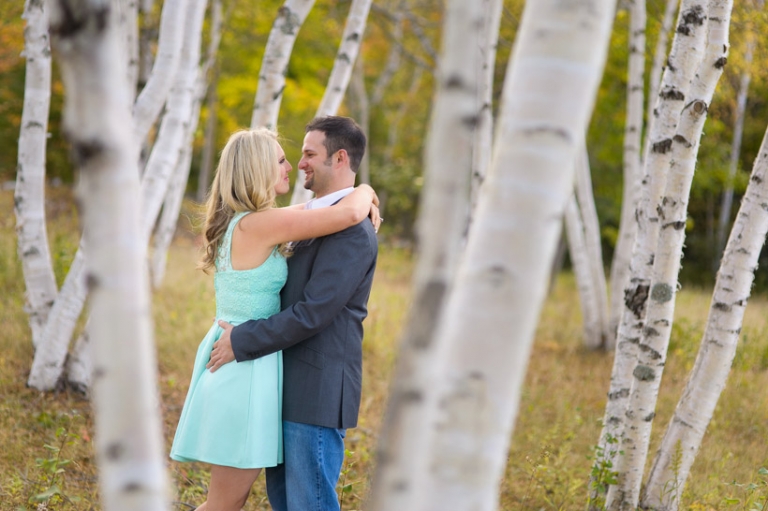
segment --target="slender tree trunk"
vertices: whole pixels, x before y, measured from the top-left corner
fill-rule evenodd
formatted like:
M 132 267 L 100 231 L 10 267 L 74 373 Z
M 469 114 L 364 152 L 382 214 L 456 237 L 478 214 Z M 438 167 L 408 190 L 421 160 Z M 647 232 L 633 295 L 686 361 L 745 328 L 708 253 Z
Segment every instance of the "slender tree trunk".
M 273 25 L 267 42 L 261 67 L 258 78 L 258 87 L 254 103 L 251 122 L 253 128 L 263 126 L 272 129 L 276 128 L 279 111 L 285 85 L 285 77 L 294 42 L 307 15 L 314 5 L 315 0 L 287 0 L 280 9 Z
M 142 230 L 144 242 L 148 244 L 168 189 L 169 182 L 176 167 L 185 141 L 186 130 L 192 121 L 193 107 L 197 92 L 203 22 L 205 14 L 207 0 L 189 0 L 190 2 L 185 18 L 184 38 L 178 72 L 171 90 L 156 141 L 151 152 L 141 184 L 142 204 Z
M 741 75 L 734 117 L 734 131 L 731 148 L 728 177 L 722 199 L 717 229 L 717 235 L 715 257 L 713 263 L 714 268 L 719 264 L 725 242 L 726 230 L 730 223 L 734 194 L 734 188 L 733 183 L 738 167 L 742 142 L 748 92 L 751 79 L 751 69 L 757 34 L 755 27 L 750 27 L 746 34 L 747 39 L 744 57 L 744 69 Z M 764 0 L 755 0 L 755 14 L 763 10 Z
M 750 181 L 735 221 L 716 281 L 705 331 L 693 370 L 657 453 L 641 501 L 642 509 L 677 511 L 684 486 L 708 425 L 711 421 L 718 400 L 725 386 L 737 348 L 745 310 L 750 294 L 759 255 L 768 232 L 768 210 L 764 207 L 768 200 L 768 130 L 755 161 Z M 673 464 L 673 458 L 678 451 L 681 459 Z
M 482 119 L 476 132 L 473 155 L 473 166 L 471 176 L 471 210 L 475 210 L 480 187 L 485 177 L 491 158 L 494 123 L 493 122 L 493 97 L 494 75 L 500 23 L 503 4 L 502 0 L 481 0 L 484 9 L 488 14 L 484 19 L 485 25 L 482 30 L 485 35 L 481 48 L 481 58 L 476 61 L 476 71 L 480 79 L 480 90 L 483 107 L 481 114 Z
M 119 44 L 109 12 L 110 4 L 91 0 L 53 0 L 50 5 L 51 33 L 58 51 L 66 96 L 64 111 L 64 130 L 71 144 L 75 164 L 80 173 L 78 194 L 82 203 L 84 239 L 89 251 L 88 284 L 93 295 L 91 328 L 95 365 L 94 404 L 96 428 L 95 443 L 100 479 L 100 494 L 104 511 L 166 510 L 169 496 L 163 456 L 161 428 L 156 383 L 157 379 L 150 314 L 150 301 L 146 270 L 146 247 L 140 237 L 138 178 L 131 118 L 126 106 L 129 93 L 125 70 L 119 58 Z
M 687 207 L 697 154 L 706 114 L 727 58 L 728 44 L 728 29 L 733 0 L 710 0 L 707 12 L 707 43 L 704 57 L 697 71 L 671 147 L 671 164 L 663 198 L 656 205 L 659 212 L 660 230 L 653 264 L 651 285 L 645 324 L 638 351 L 638 360 L 633 372 L 633 378 L 622 445 L 624 455 L 617 460 L 618 484 L 608 492 L 608 509 L 632 510 L 637 507 L 649 445 L 651 429 L 673 321 L 675 299 L 687 217 Z
M 405 1 L 401 1 L 398 8 L 398 12 L 393 14 L 394 27 L 391 34 L 392 40 L 386 63 L 375 84 L 371 95 L 370 102 L 373 105 L 379 105 L 392 79 L 401 66 L 403 25 L 403 16 L 401 12 L 404 8 Z
M 45 207 L 45 184 L 47 131 L 51 92 L 51 63 L 47 13 L 44 1 L 26 0 L 23 18 L 27 20 L 25 29 L 25 48 L 26 68 L 24 98 L 18 149 L 18 162 L 14 201 L 18 242 L 17 248 L 23 271 L 26 293 L 25 311 L 28 313 L 33 345 L 37 347 L 41 344 L 45 325 L 57 294 L 57 285 L 53 269 L 47 235 Z
M 139 34 L 138 30 L 139 8 L 138 0 L 115 0 L 114 4 L 117 8 L 117 27 L 121 37 L 129 87 L 128 104 L 130 104 L 134 101 L 139 75 Z
M 343 99 L 351 77 L 354 63 L 358 55 L 372 0 L 353 0 L 347 18 L 340 46 L 320 105 L 316 113 L 316 117 L 331 115 L 336 115 Z M 305 176 L 303 171 L 297 173 L 292 196 L 291 203 L 296 204 L 304 203 L 311 199 L 313 193 L 304 187 Z
M 648 102 L 647 103 L 647 120 L 654 118 L 653 111 L 656 106 L 662 75 L 667 57 L 668 53 L 669 39 L 669 34 L 672 29 L 681 0 L 666 0 L 665 10 L 655 47 L 653 59 L 650 71 Z M 649 146 L 649 137 L 645 137 L 643 156 L 644 162 Z
M 394 157 L 394 154 L 398 139 L 400 124 L 407 114 L 409 109 L 409 105 L 408 101 L 403 101 L 390 120 L 388 128 L 388 133 L 387 144 L 383 152 L 385 162 L 391 163 Z M 414 98 L 420 86 L 424 72 L 424 67 L 418 66 L 414 68 L 410 86 L 406 95 L 409 98 Z
M 616 349 L 602 430 L 597 449 L 602 453 L 600 461 L 616 465 L 614 449 L 609 449 L 609 441 L 620 438 L 624 429 L 625 414 L 633 378 L 632 373 L 637 361 L 637 348 L 645 322 L 646 303 L 650 286 L 651 272 L 659 229 L 659 221 L 656 205 L 660 202 L 666 183 L 666 173 L 669 166 L 671 145 L 692 78 L 700 61 L 705 39 L 705 0 L 683 0 L 667 66 L 662 76 L 662 85 L 648 133 L 652 148 L 644 162 L 643 177 L 635 215 L 637 226 L 630 264 L 630 282 L 624 293 L 622 316 L 618 331 Z M 593 498 L 595 488 L 590 488 L 590 493 Z
M 437 374 L 434 356 L 442 339 L 435 334 L 441 321 L 443 305 L 449 292 L 460 255 L 462 235 L 465 228 L 469 202 L 469 178 L 472 166 L 472 151 L 482 107 L 479 91 L 479 78 L 471 63 L 478 59 L 484 16 L 482 3 L 451 0 L 446 5 L 443 32 L 443 50 L 425 155 L 425 181 L 417 227 L 419 234 L 419 252 L 414 278 L 414 300 L 404 332 L 379 445 L 379 456 L 372 488 L 371 507 L 373 511 L 419 509 L 417 498 L 428 466 L 426 453 L 428 432 L 424 427 L 430 403 L 425 400 Z
M 575 194 L 567 203 L 564 217 L 568 251 L 576 280 L 582 314 L 584 345 L 590 349 L 600 348 L 602 333 L 596 303 L 596 291 L 590 270 L 589 257 L 587 253 L 584 229 L 584 225 Z
M 585 344 L 588 348 L 595 349 L 603 347 L 609 333 L 608 328 L 608 296 L 603 261 L 599 221 L 594 201 L 589 160 L 585 144 L 576 159 L 575 176 L 575 188 L 583 226 L 588 269 L 588 278 L 590 279 L 594 302 L 589 305 L 595 310 L 596 331 L 594 338 L 585 338 Z
M 557 0 L 527 2 L 507 72 L 491 167 L 482 190 L 472 230 L 435 338 L 440 339 L 441 353 L 428 362 L 438 367 L 438 377 L 431 381 L 438 395 L 426 401 L 440 404 L 436 420 L 429 419 L 417 427 L 430 428 L 427 482 L 419 486 L 421 499 L 415 509 L 443 510 L 448 509 L 496 510 L 498 502 L 498 485 L 503 476 L 530 349 L 549 278 L 550 264 L 562 230 L 560 220 L 573 188 L 574 162 L 582 147 L 604 66 L 616 3 L 611 0 L 564 4 Z
M 610 320 L 610 334 L 606 341 L 606 348 L 615 349 L 617 331 L 622 311 L 623 292 L 629 284 L 630 264 L 632 245 L 636 230 L 634 216 L 637 205 L 641 168 L 641 148 L 643 127 L 646 26 L 646 0 L 629 0 L 630 18 L 629 56 L 627 88 L 627 106 L 623 147 L 623 192 L 620 227 L 611 267 Z
M 218 91 L 217 91 L 219 76 L 218 66 L 215 66 L 213 72 L 210 88 L 207 97 L 207 118 L 204 133 L 204 139 L 201 157 L 200 168 L 196 198 L 198 202 L 204 203 L 207 195 L 210 184 L 215 162 L 216 144 L 216 129 L 218 118 L 217 112 L 218 102 Z
M 145 140 L 151 128 L 156 122 L 173 86 L 179 67 L 184 39 L 185 24 L 179 21 L 184 19 L 190 4 L 190 0 L 164 0 L 162 10 L 156 58 L 147 82 L 141 91 L 133 107 L 134 129 L 134 135 L 139 144 Z

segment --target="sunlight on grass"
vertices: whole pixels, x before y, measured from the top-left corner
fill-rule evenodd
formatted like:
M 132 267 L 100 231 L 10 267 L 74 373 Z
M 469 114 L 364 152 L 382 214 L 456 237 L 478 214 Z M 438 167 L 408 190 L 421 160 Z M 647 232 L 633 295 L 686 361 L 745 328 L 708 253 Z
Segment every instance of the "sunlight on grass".
M 500 497 L 500 510 L 583 510 L 592 449 L 598 438 L 612 364 L 612 354 L 586 350 L 581 343 L 581 317 L 573 275 L 566 272 L 559 276 L 544 306 L 529 366 Z M 4 327 L 0 352 L 0 442 L 5 447 L 0 454 L 0 509 L 35 508 L 29 500 L 57 488 L 61 492 L 50 499 L 53 510 L 78 510 L 99 509 L 92 439 L 93 427 L 88 400 L 73 391 L 42 393 L 25 388 L 33 353 L 23 303 L 23 281 L 16 255 L 13 214 L 0 218 L 0 318 Z M 747 510 L 768 493 L 768 481 L 760 469 L 768 465 L 768 401 L 768 298 L 756 295 L 750 301 L 733 370 L 683 494 L 683 510 Z M 342 484 L 347 487 L 342 507 L 346 511 L 361 509 L 370 484 L 378 436 L 401 331 L 408 314 L 413 254 L 382 244 L 365 326 L 363 399 L 359 427 L 349 431 Z M 165 283 L 152 295 L 165 446 L 168 450 L 187 389 L 197 345 L 211 324 L 215 311 L 212 277 L 195 268 L 199 254 L 194 234 L 182 230 L 171 249 Z M 682 288 L 679 298 L 651 448 L 656 449 L 695 359 L 707 314 L 711 290 Z M 77 217 L 68 190 L 51 191 L 49 235 L 58 281 L 62 282 L 77 245 L 76 230 Z M 175 510 L 189 509 L 205 500 L 209 475 L 205 465 L 169 462 Z M 245 511 L 269 510 L 262 478 L 255 486 Z M 0 209 L 12 212 L 12 193 L 1 192 Z

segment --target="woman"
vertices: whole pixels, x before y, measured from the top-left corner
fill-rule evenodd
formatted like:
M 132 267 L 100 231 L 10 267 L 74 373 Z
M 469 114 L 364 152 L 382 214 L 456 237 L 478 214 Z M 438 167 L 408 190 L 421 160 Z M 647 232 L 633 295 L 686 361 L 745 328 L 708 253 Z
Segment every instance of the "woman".
M 205 252 L 202 262 L 203 270 L 213 268 L 217 307 L 216 318 L 235 324 L 251 319 L 265 318 L 280 311 L 280 291 L 288 274 L 285 259 L 287 243 L 334 233 L 361 222 L 370 214 L 376 228 L 379 223 L 376 195 L 372 188 L 363 184 L 333 207 L 311 210 L 298 206 L 275 208 L 275 196 L 288 192 L 290 167 L 274 132 L 265 129 L 238 131 L 231 136 L 222 152 L 207 204 L 205 227 Z M 211 464 L 211 479 L 207 500 L 197 511 L 238 511 L 244 505 L 252 485 L 263 467 L 274 466 L 282 462 L 281 412 L 282 402 L 282 361 L 280 352 L 252 361 L 228 364 L 213 373 L 205 369 L 212 347 L 222 331 L 215 322 L 200 344 L 195 361 L 190 386 L 171 450 L 171 458 L 178 461 L 203 461 Z

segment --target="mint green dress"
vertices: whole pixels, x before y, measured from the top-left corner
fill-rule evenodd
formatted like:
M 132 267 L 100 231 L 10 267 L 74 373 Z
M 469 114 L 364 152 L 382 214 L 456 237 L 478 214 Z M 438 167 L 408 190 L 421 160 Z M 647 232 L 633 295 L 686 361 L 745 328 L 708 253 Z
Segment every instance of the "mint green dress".
M 190 384 L 171 450 L 171 459 L 184 462 L 197 461 L 239 468 L 258 468 L 275 466 L 283 461 L 281 414 L 282 404 L 282 353 L 278 352 L 252 361 L 227 363 L 213 373 L 206 369 L 214 343 L 223 332 L 215 321 L 198 347 Z M 216 318 L 236 325 L 250 319 L 265 318 L 280 311 L 280 291 L 287 277 L 287 265 L 284 257 L 275 249 L 265 262 L 256 268 L 247 270 L 232 270 L 230 254 L 232 233 L 237 224 L 248 212 L 241 212 L 233 217 L 222 240 L 215 265 Z

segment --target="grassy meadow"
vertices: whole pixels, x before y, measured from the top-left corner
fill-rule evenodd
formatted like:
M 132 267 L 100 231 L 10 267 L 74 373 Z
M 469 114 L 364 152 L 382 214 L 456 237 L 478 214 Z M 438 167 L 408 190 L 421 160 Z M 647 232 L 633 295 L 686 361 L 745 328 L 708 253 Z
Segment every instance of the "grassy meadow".
M 571 273 L 560 275 L 545 305 L 530 362 L 506 472 L 501 488 L 500 510 L 583 510 L 592 449 L 598 438 L 612 363 L 612 354 L 587 351 L 581 347 L 578 297 Z M 25 387 L 33 355 L 23 303 L 24 291 L 20 265 L 16 256 L 12 192 L 1 191 L 0 200 L 0 285 L 4 291 L 0 298 L 0 446 L 0 511 L 21 509 L 82 510 L 100 509 L 93 449 L 93 419 L 87 399 L 70 389 L 45 394 Z M 733 371 L 683 494 L 684 510 L 762 510 L 768 490 L 768 476 L 759 472 L 768 462 L 768 299 L 755 295 L 750 302 Z M 348 456 L 342 476 L 342 510 L 361 510 L 369 487 L 378 433 L 385 405 L 389 376 L 394 365 L 400 331 L 407 314 L 412 266 L 411 253 L 382 244 L 366 325 L 364 392 L 359 428 L 347 432 Z M 171 251 L 165 283 L 153 296 L 158 373 L 166 451 L 170 445 L 185 394 L 197 345 L 214 317 L 213 280 L 195 268 L 198 248 L 185 220 Z M 685 288 L 679 293 L 675 326 L 654 428 L 653 453 L 695 359 L 708 308 L 710 291 Z M 76 247 L 76 213 L 68 189 L 59 188 L 48 191 L 49 236 L 57 277 L 61 284 Z M 204 500 L 208 475 L 205 465 L 169 463 L 175 510 L 191 510 Z M 249 511 L 269 509 L 262 479 L 258 481 L 245 509 Z

